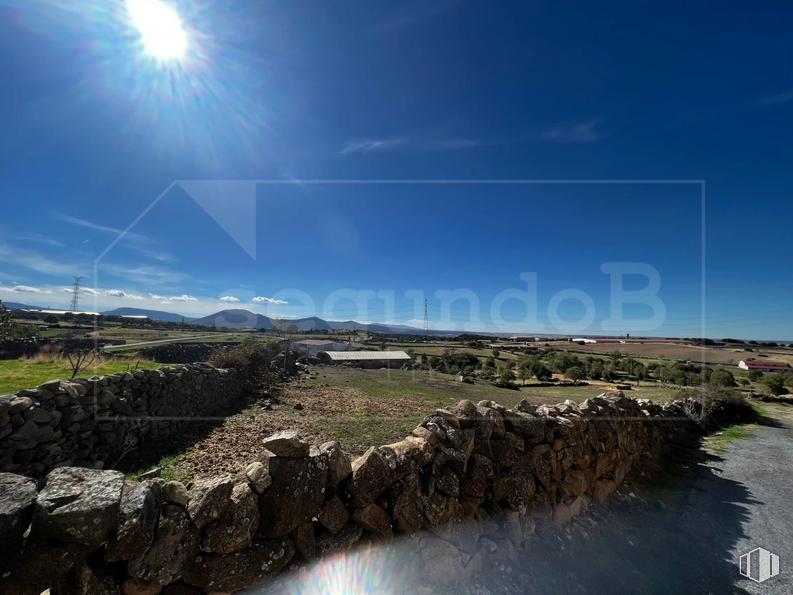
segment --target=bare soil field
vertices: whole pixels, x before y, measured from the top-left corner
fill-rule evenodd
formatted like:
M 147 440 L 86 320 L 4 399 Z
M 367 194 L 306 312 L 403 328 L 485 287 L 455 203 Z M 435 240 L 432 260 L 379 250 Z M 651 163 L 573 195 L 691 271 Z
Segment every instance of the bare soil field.
M 167 468 L 167 475 L 185 480 L 221 473 L 239 473 L 260 454 L 262 439 L 277 431 L 291 429 L 300 432 L 315 446 L 329 440 L 337 440 L 351 457 L 357 457 L 372 445 L 381 445 L 401 440 L 428 415 L 438 408 L 466 399 L 473 401 L 492 400 L 510 408 L 523 398 L 535 404 L 558 402 L 570 399 L 578 402 L 606 391 L 612 386 L 605 383 L 575 387 L 528 387 L 520 390 L 501 389 L 484 382 L 471 385 L 458 382 L 452 376 L 400 370 L 365 370 L 356 368 L 319 366 L 317 377 L 285 387 L 281 403 L 269 409 L 253 408 L 231 417 L 225 423 L 184 450 L 182 455 L 165 459 L 159 464 Z M 659 400 L 674 398 L 676 390 L 649 385 L 631 390 L 631 396 Z
M 581 345 L 566 343 L 558 343 L 553 346 L 559 349 L 582 354 L 608 355 L 616 351 L 626 356 L 654 359 L 675 360 L 683 360 L 716 365 L 737 366 L 740 361 L 749 358 L 762 359 L 764 355 L 769 359 L 793 362 L 793 350 L 785 349 L 763 349 L 750 352 L 734 347 L 700 347 L 689 345 L 653 343 L 630 344 L 610 343 Z

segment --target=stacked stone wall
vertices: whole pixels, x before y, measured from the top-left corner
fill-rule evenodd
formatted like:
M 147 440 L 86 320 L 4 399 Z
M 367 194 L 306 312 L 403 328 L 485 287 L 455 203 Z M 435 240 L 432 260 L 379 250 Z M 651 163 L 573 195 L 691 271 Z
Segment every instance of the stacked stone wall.
M 132 370 L 126 373 L 66 381 L 54 380 L 43 384 L 35 389 L 23 390 L 13 395 L 0 395 L 0 470 L 38 478 L 56 468 L 74 466 L 98 469 L 112 467 L 126 451 L 160 450 L 182 434 L 192 418 L 230 413 L 244 395 L 245 385 L 231 369 L 217 369 L 207 364 L 196 363 L 153 370 Z
M 335 441 L 314 448 L 293 432 L 281 432 L 263 440 L 261 455 L 238 474 L 213 477 L 188 486 L 156 479 L 137 483 L 114 471 L 67 467 L 54 469 L 40 485 L 18 474 L 0 474 L 0 577 L 0 593 L 35 595 L 55 586 L 58 593 L 230 593 L 256 586 L 286 570 L 342 552 L 381 550 L 398 538 L 410 541 L 409 555 L 400 563 L 404 574 L 420 578 L 423 587 L 451 584 L 477 573 L 494 552 L 513 552 L 531 541 L 537 521 L 564 524 L 613 492 L 636 464 L 656 461 L 667 439 L 693 431 L 686 402 L 660 406 L 627 398 L 618 391 L 587 400 L 535 408 L 523 400 L 513 411 L 489 401 L 464 401 L 430 415 L 402 442 L 372 448 L 352 462 Z

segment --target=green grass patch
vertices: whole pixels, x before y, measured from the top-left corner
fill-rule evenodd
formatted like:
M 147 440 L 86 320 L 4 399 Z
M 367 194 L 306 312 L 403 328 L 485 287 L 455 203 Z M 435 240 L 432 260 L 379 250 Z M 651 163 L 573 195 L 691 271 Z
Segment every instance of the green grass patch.
M 350 447 L 354 451 L 364 451 L 368 445 L 379 445 L 393 443 L 401 440 L 410 435 L 412 431 L 425 417 L 421 415 L 406 415 L 402 417 L 391 417 L 387 418 L 369 415 L 362 415 L 358 416 L 340 416 L 326 419 L 316 425 L 322 428 L 323 432 L 331 436 L 345 448 Z
M 752 425 L 734 425 L 708 436 L 703 439 L 703 446 L 706 451 L 712 454 L 723 452 L 727 447 L 735 441 L 752 437 L 755 433 L 756 426 Z
M 518 393 L 495 387 L 483 382 L 472 385 L 461 383 L 452 376 L 433 372 L 404 370 L 389 370 L 385 369 L 367 370 L 352 368 L 326 368 L 320 371 L 320 376 L 305 383 L 307 385 L 327 385 L 358 389 L 370 398 L 397 399 L 407 397 L 423 399 L 440 406 L 453 404 L 463 399 L 469 399 L 475 402 L 482 400 L 492 400 L 500 402 L 505 393 Z
M 21 390 L 34 388 L 47 381 L 55 379 L 67 380 L 71 378 L 73 372 L 67 359 L 52 361 L 38 362 L 33 359 L 22 358 L 15 360 L 0 360 L 0 394 L 8 394 L 17 392 Z M 136 361 L 125 361 L 105 360 L 96 365 L 92 366 L 78 374 L 77 378 L 88 378 L 94 375 L 100 375 L 122 373 L 135 369 Z M 138 365 L 139 369 L 154 369 L 164 366 L 160 364 L 140 361 Z
M 189 464 L 185 462 L 182 454 L 177 454 L 164 457 L 156 464 L 146 469 L 138 470 L 128 474 L 128 478 L 136 481 L 140 481 L 141 476 L 145 473 L 159 467 L 162 471 L 160 476 L 165 482 L 172 481 L 179 481 L 186 484 L 192 480 L 194 473 Z

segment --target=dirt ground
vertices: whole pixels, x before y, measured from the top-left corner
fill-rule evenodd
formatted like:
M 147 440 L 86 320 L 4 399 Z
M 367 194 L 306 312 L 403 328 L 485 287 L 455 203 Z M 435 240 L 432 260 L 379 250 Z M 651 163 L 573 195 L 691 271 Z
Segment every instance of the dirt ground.
M 540 396 L 515 390 L 500 389 L 485 383 L 469 385 L 436 375 L 414 375 L 408 371 L 369 370 L 322 367 L 318 377 L 306 382 L 291 385 L 285 388 L 281 403 L 269 409 L 253 408 L 228 418 L 225 423 L 186 447 L 180 456 L 167 459 L 171 472 L 178 477 L 198 478 L 219 473 L 239 473 L 260 454 L 262 439 L 278 431 L 290 429 L 300 432 L 314 446 L 329 440 L 337 440 L 351 457 L 357 457 L 372 445 L 381 445 L 402 440 L 427 416 L 437 408 L 453 404 L 463 399 L 497 401 L 510 408 L 524 398 L 536 404 L 559 401 L 565 398 L 555 395 Z
M 713 365 L 737 366 L 739 362 L 750 358 L 776 360 L 793 362 L 793 350 L 785 348 L 779 349 L 762 349 L 749 352 L 737 347 L 700 347 L 689 345 L 653 343 L 638 343 L 632 344 L 610 343 L 581 345 L 565 343 L 566 344 L 554 344 L 554 347 L 581 354 L 609 355 L 616 350 L 626 356 L 670 360 L 689 360 L 693 362 L 703 362 Z
M 181 478 L 198 478 L 219 473 L 240 473 L 260 455 L 262 439 L 276 432 L 289 429 L 298 431 L 314 446 L 330 440 L 338 441 L 351 457 L 357 457 L 373 445 L 383 445 L 398 441 L 407 436 L 428 415 L 438 408 L 454 404 L 463 399 L 474 401 L 491 400 L 510 408 L 523 398 L 534 404 L 559 402 L 569 399 L 579 402 L 612 388 L 606 384 L 563 388 L 555 387 L 515 390 L 498 388 L 486 382 L 478 381 L 474 384 L 464 384 L 447 375 L 403 370 L 368 370 L 344 367 L 319 366 L 314 369 L 314 377 L 286 387 L 281 398 L 282 402 L 267 409 L 254 407 L 228 418 L 223 425 L 209 432 L 186 439 L 179 456 L 163 459 L 159 465 L 169 468 L 169 475 Z M 677 392 L 666 389 L 653 391 L 652 387 L 632 389 L 633 396 L 663 401 Z

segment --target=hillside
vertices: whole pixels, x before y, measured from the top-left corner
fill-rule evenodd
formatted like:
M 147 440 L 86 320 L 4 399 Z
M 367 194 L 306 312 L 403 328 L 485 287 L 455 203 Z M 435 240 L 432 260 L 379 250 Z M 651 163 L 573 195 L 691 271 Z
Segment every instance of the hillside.
M 113 310 L 101 312 L 106 316 L 146 316 L 152 320 L 156 320 L 168 322 L 181 322 L 183 318 L 182 315 L 164 311 L 144 309 L 128 307 L 121 307 Z M 193 319 L 184 316 L 185 322 L 191 322 Z
M 244 309 L 227 309 L 198 319 L 192 320 L 190 324 L 232 328 L 236 329 L 243 328 L 272 329 L 275 326 L 272 319 L 266 316 L 254 313 Z

